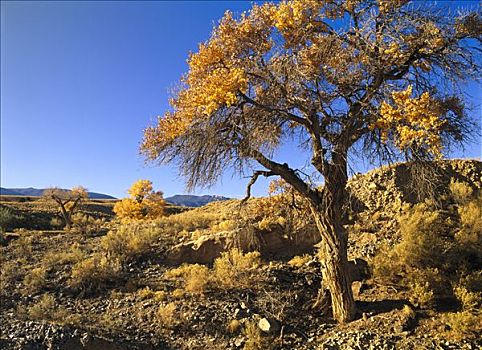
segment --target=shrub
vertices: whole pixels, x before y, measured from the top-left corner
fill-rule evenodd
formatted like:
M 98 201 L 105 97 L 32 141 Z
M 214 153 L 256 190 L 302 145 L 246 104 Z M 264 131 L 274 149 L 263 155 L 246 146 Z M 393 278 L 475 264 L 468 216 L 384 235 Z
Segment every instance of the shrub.
M 460 285 L 454 286 L 454 294 L 460 302 L 462 306 L 463 311 L 473 312 L 474 313 L 481 309 L 480 308 L 482 303 L 482 293 L 478 292 L 474 292 L 469 290 L 465 287 Z
M 210 280 L 210 273 L 209 269 L 205 266 L 197 264 L 184 264 L 179 267 L 168 271 L 164 275 L 165 277 L 170 279 L 179 277 L 183 279 L 184 283 L 184 287 L 185 291 L 197 293 L 202 293 L 206 288 Z
M 160 301 L 164 301 L 167 297 L 166 292 L 162 291 L 154 291 L 148 287 L 145 288 L 138 291 L 138 293 L 139 297 L 143 300 L 148 299 L 153 299 L 158 302 Z
M 415 319 L 416 316 L 416 312 L 408 305 L 404 305 L 403 309 L 402 310 L 402 315 L 404 319 L 410 320 Z
M 54 297 L 49 294 L 44 294 L 39 300 L 38 302 L 29 307 L 27 311 L 29 318 L 36 320 L 47 320 L 49 321 L 64 320 L 67 315 L 67 310 L 58 307 Z
M 381 250 L 374 260 L 374 275 L 379 278 L 383 278 L 408 288 L 410 300 L 416 305 L 423 307 L 428 307 L 441 298 L 455 298 L 459 299 L 465 311 L 472 310 L 480 305 L 476 301 L 482 291 L 482 273 L 476 272 L 482 261 L 482 219 L 480 213 L 482 209 L 482 196 L 462 202 L 456 207 L 451 206 L 447 209 L 436 209 L 428 203 L 418 204 L 410 211 L 400 217 L 400 243 L 391 249 L 387 248 Z M 459 192 L 465 195 L 470 192 L 460 190 L 464 186 L 458 185 Z
M 264 338 L 261 331 L 255 321 L 245 323 L 245 328 L 244 326 L 243 332 L 246 338 L 246 341 L 244 345 L 244 350 L 266 350 L 271 348 L 270 343 L 271 343 L 269 338 Z
M 230 231 L 234 230 L 238 227 L 238 223 L 234 220 L 233 220 L 227 219 L 229 220 L 224 220 L 216 224 L 211 227 L 211 231 L 217 232 Z
M 238 332 L 241 327 L 241 324 L 239 320 L 233 319 L 228 324 L 226 328 L 228 332 L 233 334 L 234 333 Z
M 482 214 L 481 216 L 482 208 L 482 193 L 479 197 L 458 207 L 458 212 L 460 219 L 461 228 L 455 233 L 455 239 L 460 245 L 462 250 L 469 252 L 471 256 L 470 258 L 473 259 L 472 264 L 475 266 L 482 264 Z
M 15 217 L 11 209 L 7 207 L 1 206 L 0 207 L 0 231 L 5 231 L 9 228 L 11 224 L 15 219 Z
M 410 287 L 410 292 L 409 299 L 415 306 L 424 308 L 432 306 L 434 299 L 434 293 L 430 286 L 428 282 L 424 284 L 416 283 Z
M 19 261 L 15 260 L 6 260 L 5 257 L 0 257 L 0 296 L 4 296 L 8 295 L 11 291 L 11 286 L 16 280 L 20 278 L 22 270 L 19 266 Z
M 18 256 L 23 257 L 27 257 L 31 256 L 32 250 L 32 243 L 33 245 L 35 239 L 27 230 L 21 229 L 16 232 L 21 236 L 14 242 L 15 250 L 15 254 Z
M 462 277 L 459 281 L 460 285 L 464 286 L 466 288 L 471 291 L 478 292 L 482 292 L 482 270 L 478 270 L 470 273 Z
M 122 262 L 138 259 L 152 251 L 154 245 L 158 240 L 159 232 L 155 227 L 139 224 L 125 224 L 119 226 L 117 230 L 110 231 L 106 236 L 102 237 L 100 245 L 105 253 L 118 259 Z
M 72 222 L 73 222 L 71 231 L 87 235 L 93 234 L 101 232 L 103 227 L 105 223 L 105 219 L 97 219 L 89 215 L 81 213 L 77 213 L 72 216 Z
M 175 319 L 176 308 L 176 304 L 172 302 L 168 303 L 169 304 L 159 306 L 157 313 L 158 321 L 163 325 L 167 327 L 170 327 L 174 325 Z
M 382 249 L 374 260 L 374 274 L 379 277 L 383 277 L 391 279 L 405 275 L 413 268 L 430 267 L 441 266 L 441 261 L 444 257 L 444 243 L 440 233 L 446 230 L 445 224 L 443 219 L 438 212 L 431 211 L 429 207 L 425 204 L 420 204 L 406 214 L 402 214 L 398 221 L 402 224 L 400 230 L 401 241 L 394 248 Z
M 213 272 L 213 280 L 219 285 L 226 288 L 243 287 L 249 284 L 253 270 L 259 266 L 261 261 L 259 252 L 252 252 L 244 254 L 239 249 L 233 249 L 229 251 L 222 253 L 221 257 L 217 258 L 214 263 Z
M 215 259 L 213 269 L 211 270 L 205 266 L 197 264 L 184 264 L 177 268 L 171 269 L 164 274 L 164 278 L 171 279 L 180 278 L 183 282 L 183 288 L 178 293 L 182 297 L 185 292 L 202 293 L 211 285 L 223 288 L 236 288 L 248 286 L 252 280 L 252 272 L 260 265 L 260 254 L 257 252 L 243 254 L 239 249 L 234 249 L 230 251 L 222 253 L 221 257 Z
M 200 212 L 199 210 L 192 210 L 162 218 L 156 221 L 158 224 L 169 232 L 178 233 L 182 231 L 191 232 L 198 230 L 205 230 L 211 227 L 216 226 L 221 219 L 219 213 Z
M 61 265 L 70 264 L 76 263 L 84 259 L 85 259 L 85 253 L 81 250 L 79 244 L 75 243 L 71 246 L 69 251 L 52 252 L 48 252 L 45 256 L 43 260 L 43 264 L 48 267 L 53 267 Z
M 469 200 L 473 193 L 474 192 L 470 185 L 464 182 L 454 181 L 454 179 L 452 179 L 449 185 L 449 189 L 452 197 L 457 203 L 464 203 Z
M 174 299 L 182 299 L 186 295 L 186 291 L 184 289 L 178 288 L 174 290 L 171 295 Z
M 56 216 L 54 216 L 50 221 L 50 226 L 55 229 L 58 229 L 62 227 L 63 226 L 63 222 L 62 219 Z
M 90 258 L 77 262 L 72 268 L 69 284 L 72 288 L 88 292 L 97 291 L 116 280 L 120 277 L 121 267 L 120 261 L 106 256 L 99 253 L 95 253 Z
M 464 339 L 467 337 L 471 337 L 476 336 L 482 331 L 482 316 L 479 314 L 474 314 L 470 312 L 466 311 L 451 313 L 445 314 L 442 320 L 449 328 L 452 334 L 455 338 Z
M 296 256 L 291 259 L 288 263 L 291 266 L 300 268 L 308 263 L 312 260 L 311 256 L 307 254 L 306 254 L 302 256 Z
M 210 277 L 210 273 L 208 268 L 204 266 L 195 264 L 197 265 L 191 265 L 194 267 L 190 269 L 188 274 L 184 276 L 185 284 L 185 290 L 191 292 L 198 293 L 202 293 L 206 288 L 208 284 Z
M 40 268 L 35 268 L 30 271 L 25 277 L 23 282 L 24 286 L 25 287 L 27 292 L 32 293 L 37 292 L 41 290 L 46 286 L 47 282 L 46 276 L 47 274 L 46 269 L 43 267 L 38 267 Z

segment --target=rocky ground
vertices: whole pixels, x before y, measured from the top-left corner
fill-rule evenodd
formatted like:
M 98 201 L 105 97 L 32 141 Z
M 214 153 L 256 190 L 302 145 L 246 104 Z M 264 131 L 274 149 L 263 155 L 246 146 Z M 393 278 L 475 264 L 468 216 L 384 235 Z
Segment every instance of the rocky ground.
M 449 336 L 440 319 L 443 311 L 418 309 L 409 303 L 407 291 L 394 286 L 383 285 L 368 276 L 364 280 L 353 283 L 359 312 L 356 321 L 346 325 L 336 325 L 329 316 L 312 307 L 322 280 L 314 254 L 297 266 L 288 263 L 289 259 L 264 260 L 262 264 L 250 273 L 249 284 L 240 287 L 226 288 L 211 286 L 201 293 L 181 291 L 179 279 L 167 278 L 165 272 L 173 267 L 165 263 L 173 246 L 180 243 L 171 237 L 161 241 L 154 253 L 140 260 L 127 264 L 118 277 L 97 291 L 79 292 L 69 287 L 69 274 L 75 259 L 58 264 L 47 265 L 49 255 L 70 251 L 75 247 L 85 252 L 95 252 L 100 244 L 101 236 L 59 231 L 22 231 L 19 238 L 0 248 L 2 271 L 0 289 L 0 348 L 7 349 L 324 349 L 482 349 L 482 341 L 476 338 L 458 339 Z M 370 261 L 381 244 L 396 244 L 398 222 L 393 219 L 395 213 L 416 200 L 400 183 L 406 183 L 406 169 L 392 168 L 379 169 L 364 175 L 357 175 L 349 182 L 359 206 L 354 212 L 353 222 L 347 227 L 350 233 L 350 257 Z M 444 165 L 444 171 L 465 179 L 479 189 L 482 184 L 482 163 L 475 161 L 456 161 Z M 33 271 L 41 266 L 47 266 L 46 275 L 38 281 L 26 278 Z M 260 326 L 265 330 L 266 321 L 273 327 L 269 332 L 260 331 Z M 48 293 L 51 299 L 48 303 L 45 298 Z

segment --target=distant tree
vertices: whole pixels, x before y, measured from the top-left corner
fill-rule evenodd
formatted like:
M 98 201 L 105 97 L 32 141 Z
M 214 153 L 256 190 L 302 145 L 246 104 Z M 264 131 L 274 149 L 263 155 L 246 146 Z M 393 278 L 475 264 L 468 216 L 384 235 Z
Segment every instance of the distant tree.
M 70 229 L 72 225 L 72 215 L 78 208 L 84 200 L 88 198 L 88 194 L 87 189 L 81 186 L 72 188 L 71 190 L 62 189 L 55 187 L 44 190 L 42 197 L 47 200 L 55 202 L 59 207 L 62 218 L 66 229 Z
M 113 210 L 120 219 L 124 222 L 129 222 L 133 221 L 154 219 L 164 215 L 165 202 L 163 198 L 163 194 L 161 191 L 153 192 L 152 182 L 148 180 L 139 180 L 134 183 L 128 191 L 130 197 L 122 199 L 121 201 L 116 203 Z
M 189 188 L 213 184 L 229 166 L 243 174 L 257 164 L 263 167 L 254 172 L 247 191 L 259 176 L 279 176 L 309 202 L 311 213 L 321 236 L 323 288 L 318 295 L 331 298 L 333 317 L 340 322 L 354 320 L 355 308 L 348 272 L 346 218 L 349 153 L 382 162 L 403 158 L 418 160 L 440 158 L 450 145 L 463 141 L 475 129 L 473 120 L 466 115 L 462 82 L 480 77 L 481 13 L 442 13 L 429 2 L 411 2 L 404 0 L 301 0 L 256 5 L 237 19 L 228 11 L 214 30 L 210 39 L 199 46 L 199 50 L 188 57 L 189 68 L 171 102 L 172 109 L 158 119 L 158 124 L 145 130 L 141 151 L 149 160 L 163 163 L 175 161 Z M 303 151 L 309 158 L 308 171 L 323 176 L 325 186 L 321 188 L 302 172 L 279 159 L 275 151 L 288 142 L 299 145 L 293 152 Z

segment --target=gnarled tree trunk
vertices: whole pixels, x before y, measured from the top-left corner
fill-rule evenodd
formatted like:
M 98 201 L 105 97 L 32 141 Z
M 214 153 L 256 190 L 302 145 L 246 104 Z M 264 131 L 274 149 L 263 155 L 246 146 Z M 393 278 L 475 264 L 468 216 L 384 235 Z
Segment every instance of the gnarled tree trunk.
M 331 301 L 331 306 L 334 319 L 341 323 L 345 323 L 354 319 L 356 310 L 355 303 L 351 287 L 352 282 L 349 273 L 344 229 L 341 224 L 341 220 L 336 220 L 332 222 L 321 212 L 315 208 L 312 208 L 313 214 L 318 229 L 322 236 L 322 240 L 320 250 L 320 260 L 322 268 L 323 281 L 320 292 L 319 297 L 326 297 L 327 295 L 324 290 L 328 290 Z M 323 302 L 323 299 L 316 302 Z
M 346 200 L 346 189 L 347 179 L 346 156 L 342 155 L 334 155 L 333 160 L 333 165 L 330 166 L 330 171 L 325 174 L 325 183 L 322 194 L 322 200 L 320 205 L 312 205 L 311 209 L 314 220 L 322 238 L 320 253 L 320 260 L 322 268 L 323 281 L 319 296 L 326 296 L 325 289 L 329 291 L 333 316 L 339 323 L 345 323 L 353 320 L 356 312 L 356 308 L 351 287 L 352 282 L 348 267 L 347 250 L 348 236 L 343 226 L 345 216 L 344 207 Z

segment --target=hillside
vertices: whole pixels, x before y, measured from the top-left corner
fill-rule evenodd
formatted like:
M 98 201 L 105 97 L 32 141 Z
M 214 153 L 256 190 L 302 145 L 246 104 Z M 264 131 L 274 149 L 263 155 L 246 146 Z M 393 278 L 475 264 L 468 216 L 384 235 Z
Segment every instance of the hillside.
M 18 237 L 1 246 L 0 324 L 0 348 L 113 349 L 273 349 L 477 349 L 482 347 L 482 318 L 477 309 L 481 302 L 482 287 L 480 216 L 475 214 L 482 212 L 482 162 L 475 160 L 451 160 L 434 163 L 431 174 L 435 186 L 421 192 L 420 171 L 410 164 L 400 163 L 353 176 L 349 181 L 350 208 L 346 226 L 349 236 L 349 256 L 352 268 L 353 289 L 359 313 L 357 320 L 346 325 L 336 325 L 322 306 L 313 307 L 322 278 L 315 247 L 319 240 L 312 222 L 303 210 L 301 202 L 277 201 L 279 197 L 250 199 L 244 206 L 238 200 L 216 201 L 201 207 L 177 212 L 143 225 L 120 225 L 106 216 L 101 226 L 79 226 L 70 232 L 21 230 Z M 260 253 L 238 253 L 233 247 Z
M 30 187 L 28 188 L 6 188 L 0 187 L 0 195 L 5 196 L 26 196 L 37 197 L 42 195 L 45 189 L 38 189 Z M 115 197 L 108 195 L 100 193 L 92 192 L 88 192 L 89 199 L 116 199 Z
M 229 200 L 230 198 L 214 195 L 204 195 L 200 196 L 192 195 L 175 195 L 164 199 L 169 203 L 180 206 L 193 207 L 200 207 L 212 202 L 223 201 Z

